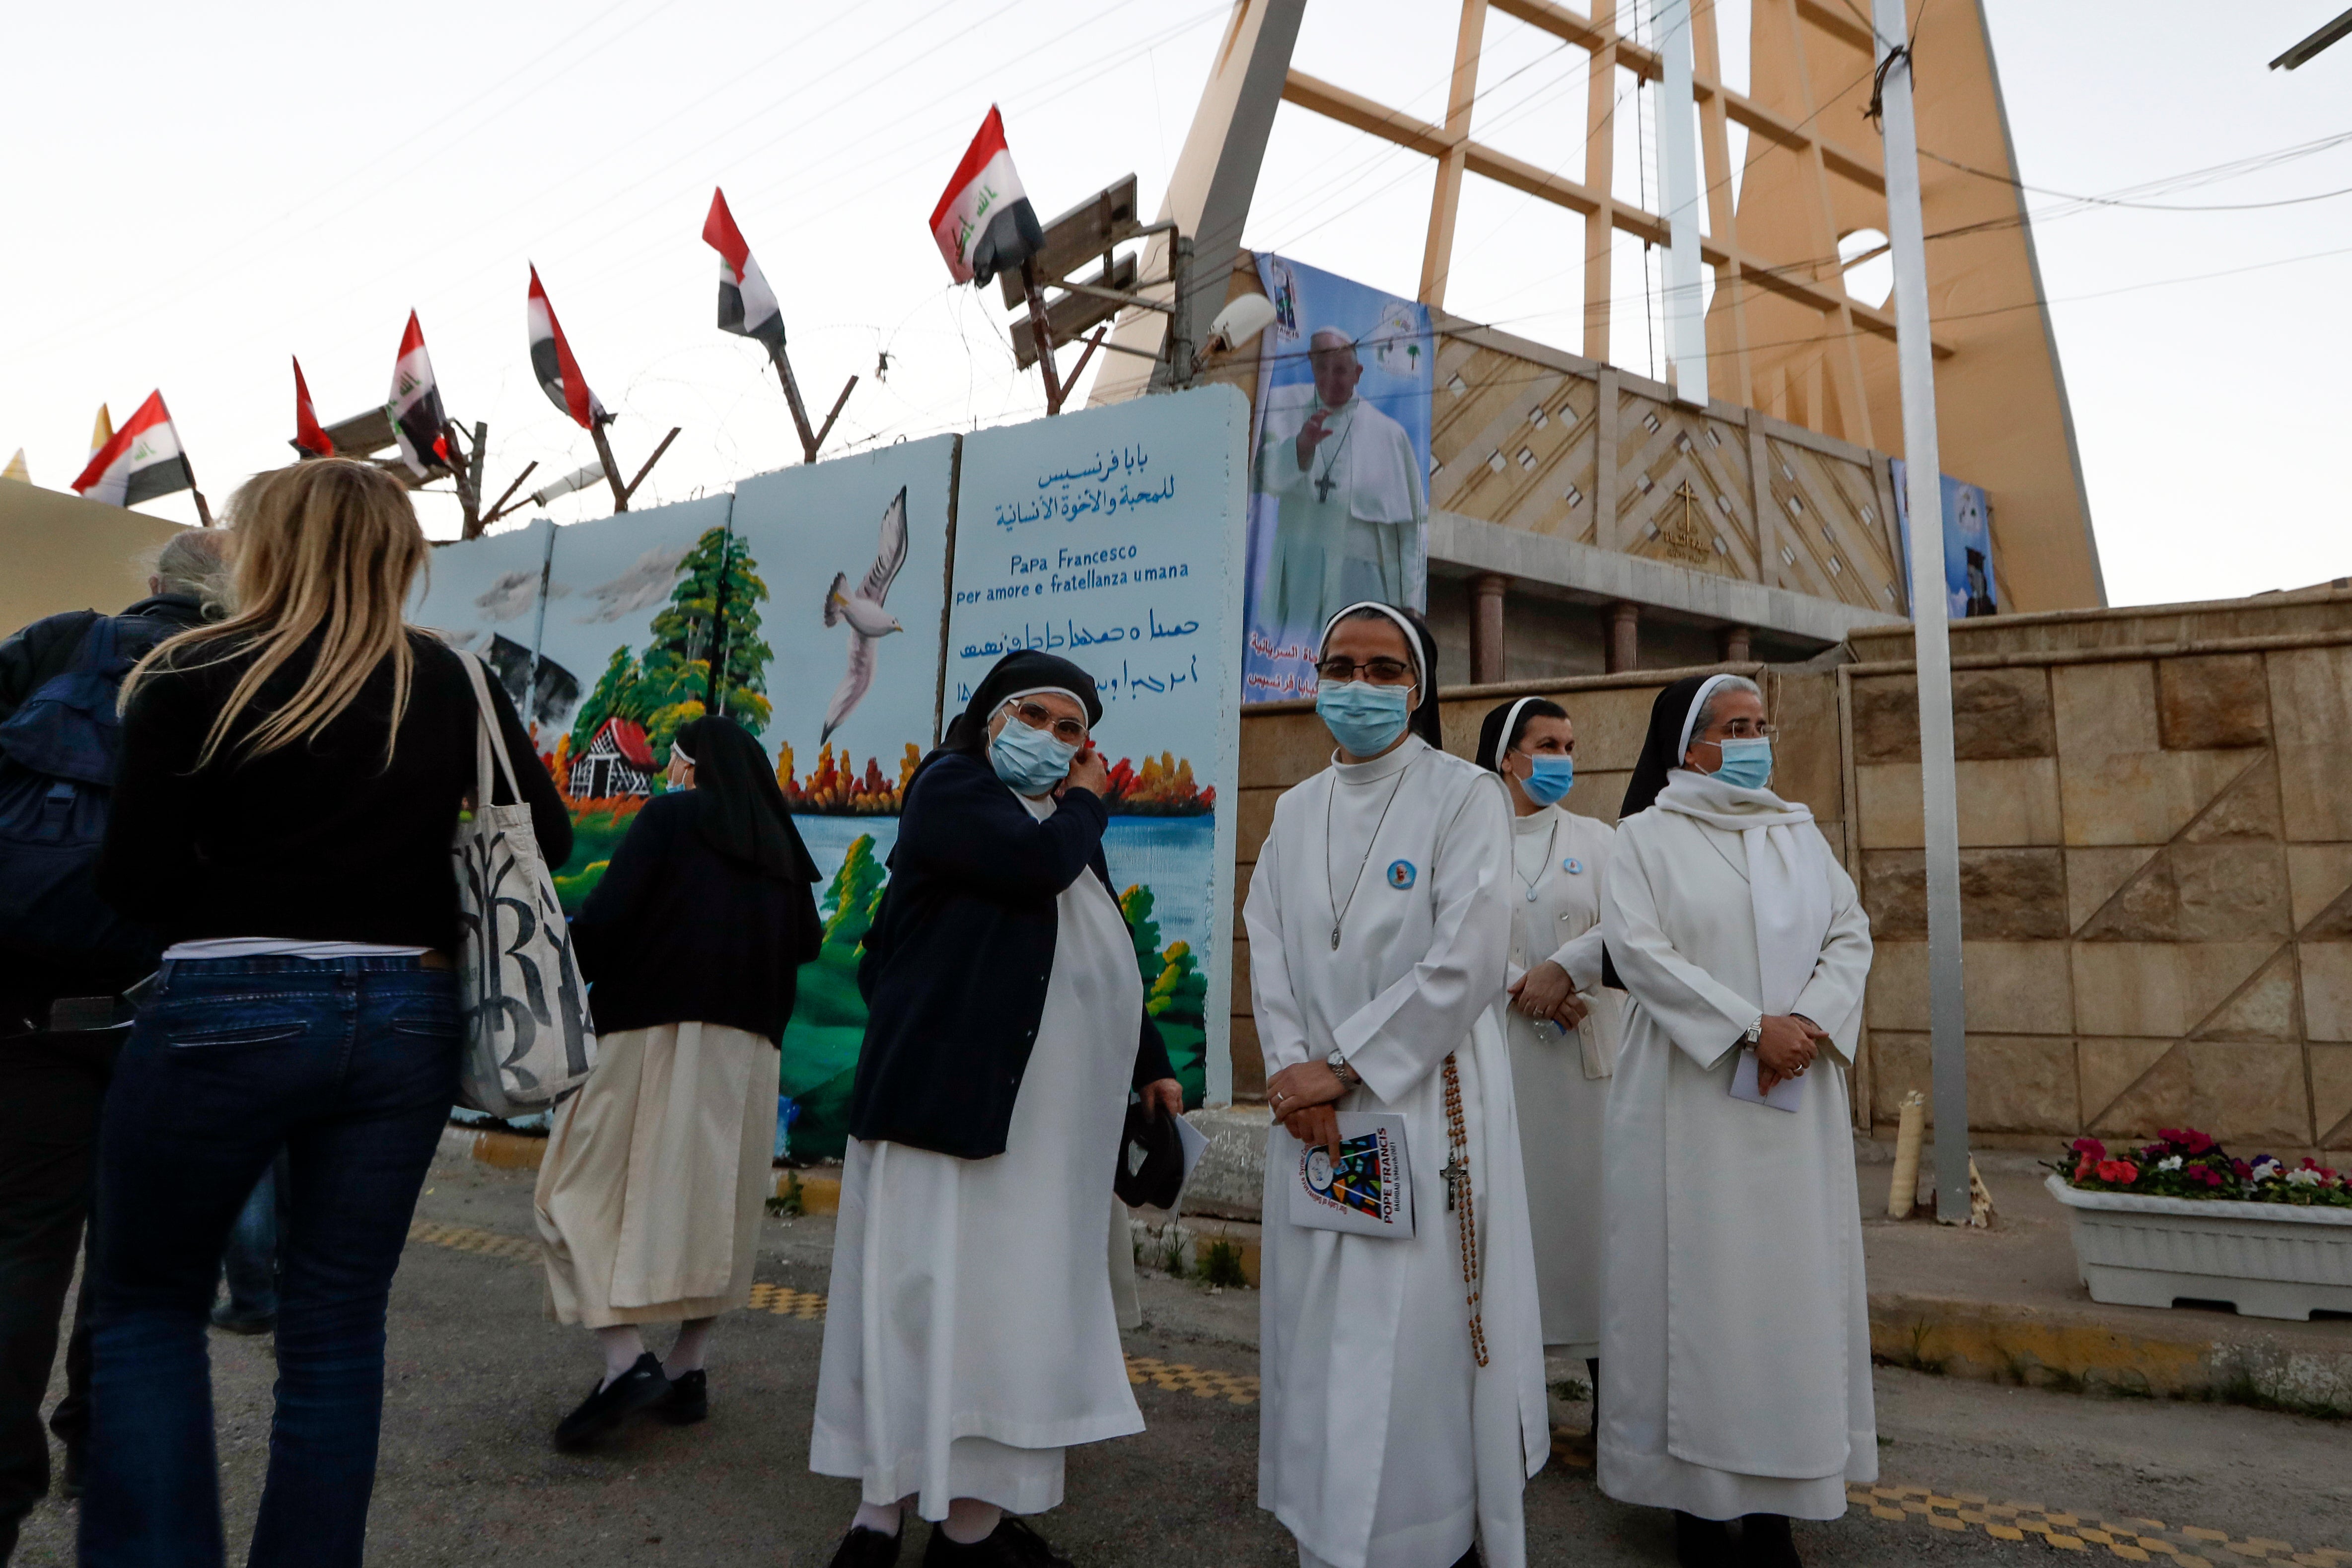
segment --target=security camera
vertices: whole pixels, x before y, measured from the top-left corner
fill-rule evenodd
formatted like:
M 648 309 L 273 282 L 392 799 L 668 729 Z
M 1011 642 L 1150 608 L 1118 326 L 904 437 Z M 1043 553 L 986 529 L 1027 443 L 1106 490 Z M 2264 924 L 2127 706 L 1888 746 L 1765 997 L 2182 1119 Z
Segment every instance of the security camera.
M 1272 301 L 1263 294 L 1246 294 L 1229 302 L 1212 321 L 1203 353 L 1230 352 L 1262 331 L 1276 320 L 1276 310 Z

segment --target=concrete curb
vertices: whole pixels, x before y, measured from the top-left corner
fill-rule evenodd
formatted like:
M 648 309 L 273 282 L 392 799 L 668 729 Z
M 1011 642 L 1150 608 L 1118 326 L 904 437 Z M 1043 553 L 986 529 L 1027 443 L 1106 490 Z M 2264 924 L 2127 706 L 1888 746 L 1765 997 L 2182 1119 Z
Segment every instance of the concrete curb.
M 2118 1323 L 2109 1312 L 1889 1294 L 1869 1299 L 1874 1359 L 1888 1364 L 1977 1380 L 2080 1392 L 2270 1405 L 2308 1415 L 2352 1417 L 2352 1335 L 2339 1346 L 2294 1342 L 2304 1337 L 2265 1333 L 2232 1318 L 2227 1337 L 2201 1331 L 2192 1319 L 2152 1332 Z

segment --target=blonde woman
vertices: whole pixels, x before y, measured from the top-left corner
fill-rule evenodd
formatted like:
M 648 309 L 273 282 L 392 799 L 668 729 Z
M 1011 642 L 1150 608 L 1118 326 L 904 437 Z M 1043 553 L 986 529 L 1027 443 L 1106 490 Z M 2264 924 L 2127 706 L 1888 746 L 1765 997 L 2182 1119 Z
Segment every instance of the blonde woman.
M 459 915 L 448 847 L 474 773 L 478 709 L 460 658 L 401 616 L 427 549 L 404 489 L 371 465 L 327 458 L 255 477 L 232 500 L 238 614 L 163 642 L 125 680 L 121 763 L 98 881 L 103 897 L 163 936 L 163 965 L 119 1058 L 100 1133 L 93 1415 L 79 1561 L 89 1568 L 160 1563 L 210 1568 L 224 1559 L 205 1335 L 217 1257 L 244 1198 L 283 1147 L 290 1158 L 290 1225 L 282 1241 L 277 1394 L 268 1472 L 247 1563 L 338 1568 L 360 1563 L 379 1439 L 386 1297 L 418 1193 L 456 1088 L 461 1026 L 451 958 Z M 571 826 L 551 780 L 529 768 L 522 782 L 544 853 L 557 865 L 569 855 Z M 495 681 L 489 686 L 509 751 L 530 755 L 527 733 Z

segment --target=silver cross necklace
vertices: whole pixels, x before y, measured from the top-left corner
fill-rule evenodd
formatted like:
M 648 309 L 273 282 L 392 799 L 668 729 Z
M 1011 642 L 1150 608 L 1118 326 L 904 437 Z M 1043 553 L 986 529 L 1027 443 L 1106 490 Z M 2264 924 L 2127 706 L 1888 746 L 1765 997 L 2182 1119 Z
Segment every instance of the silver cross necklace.
M 1388 813 L 1401 792 L 1402 785 L 1419 759 L 1417 755 L 1401 769 L 1367 845 L 1346 901 L 1341 903 L 1330 880 L 1330 849 L 1333 820 L 1332 805 L 1340 785 L 1336 777 L 1327 799 L 1326 846 L 1324 855 L 1327 875 L 1327 895 L 1331 905 L 1334 918 L 1330 934 L 1330 948 L 1336 952 L 1340 946 L 1342 921 L 1357 893 Z

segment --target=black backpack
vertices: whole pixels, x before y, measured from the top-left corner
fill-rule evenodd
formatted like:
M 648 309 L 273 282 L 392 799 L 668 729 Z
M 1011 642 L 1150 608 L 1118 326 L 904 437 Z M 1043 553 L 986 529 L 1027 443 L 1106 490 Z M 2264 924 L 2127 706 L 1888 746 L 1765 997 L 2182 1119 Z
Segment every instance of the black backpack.
M 133 979 L 156 952 L 152 934 L 119 915 L 95 892 L 94 873 L 107 829 L 121 740 L 117 704 L 123 677 L 160 636 L 125 635 L 115 616 L 93 615 L 67 668 L 42 684 L 0 727 L 0 949 L 23 961 L 54 955 L 77 966 L 118 964 Z

